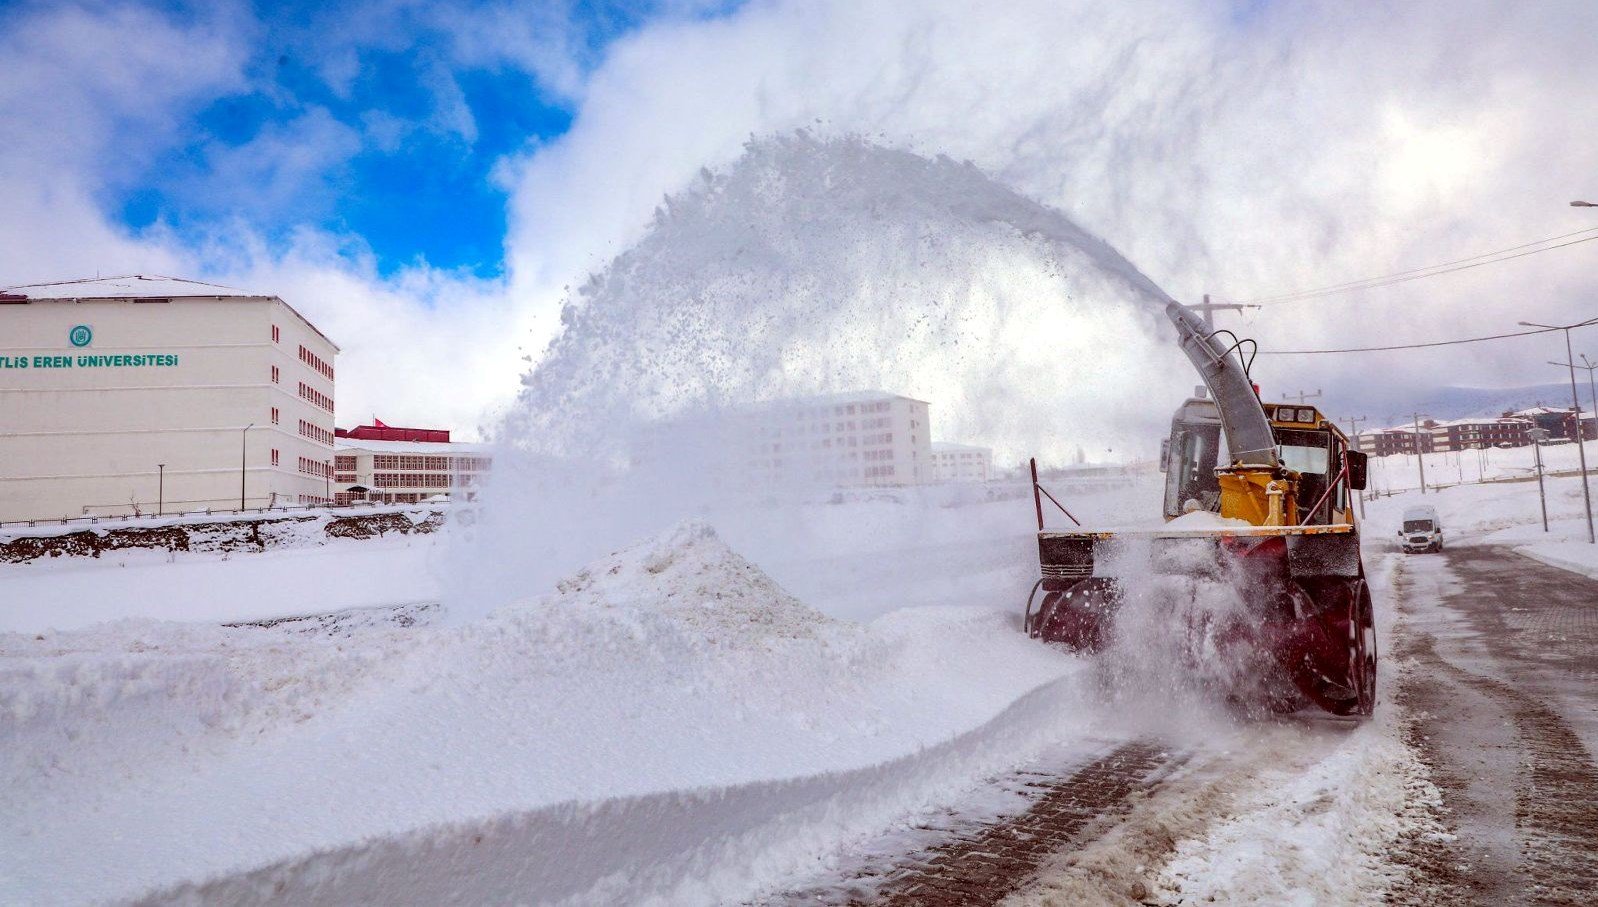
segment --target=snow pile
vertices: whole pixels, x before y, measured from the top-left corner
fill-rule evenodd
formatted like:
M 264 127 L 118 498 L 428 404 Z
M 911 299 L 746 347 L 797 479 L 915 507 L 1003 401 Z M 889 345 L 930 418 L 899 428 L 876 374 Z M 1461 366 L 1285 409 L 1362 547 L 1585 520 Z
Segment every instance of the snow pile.
M 792 598 L 700 524 L 692 524 L 595 562 L 545 597 L 463 626 L 356 623 L 317 633 L 295 625 L 228 628 L 128 622 L 72 632 L 0 635 L 0 736 L 6 739 L 0 793 L 0 901 L 63 903 L 156 896 L 241 900 L 273 891 L 295 902 L 499 900 L 632 902 L 650 897 L 695 901 L 741 897 L 837 845 L 1080 731 L 1081 712 L 1067 707 L 1079 662 L 1023 638 L 1011 613 L 950 607 L 903 610 L 863 626 L 828 618 Z
M 1252 525 L 1247 520 L 1232 518 L 1225 518 L 1211 511 L 1197 510 L 1182 515 L 1165 523 L 1166 529 L 1189 530 L 1208 530 L 1234 528 L 1246 528 Z
M 847 635 L 860 633 L 857 627 L 829 619 L 798 601 L 723 543 L 708 524 L 696 521 L 683 524 L 655 541 L 604 559 L 557 584 L 558 594 L 550 601 L 551 615 L 598 614 L 609 620 L 621 613 L 687 632 L 687 643 L 724 647 L 818 638 L 824 631 Z

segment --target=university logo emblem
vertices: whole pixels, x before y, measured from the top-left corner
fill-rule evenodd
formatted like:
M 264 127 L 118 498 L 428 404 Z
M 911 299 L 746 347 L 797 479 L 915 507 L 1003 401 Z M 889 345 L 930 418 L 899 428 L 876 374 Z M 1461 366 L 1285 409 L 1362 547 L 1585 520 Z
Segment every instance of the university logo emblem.
M 88 346 L 92 342 L 93 335 L 91 327 L 87 325 L 77 325 L 70 329 L 69 334 L 69 340 L 72 345 L 79 348 Z

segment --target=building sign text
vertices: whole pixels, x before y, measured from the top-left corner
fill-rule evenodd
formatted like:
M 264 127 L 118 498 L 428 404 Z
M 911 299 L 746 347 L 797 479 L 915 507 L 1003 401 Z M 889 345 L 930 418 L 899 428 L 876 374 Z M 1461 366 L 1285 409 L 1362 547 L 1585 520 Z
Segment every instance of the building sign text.
M 128 354 L 123 355 L 33 356 L 12 356 L 0 355 L 0 369 L 55 368 L 112 368 L 135 367 L 176 367 L 180 358 L 175 354 Z

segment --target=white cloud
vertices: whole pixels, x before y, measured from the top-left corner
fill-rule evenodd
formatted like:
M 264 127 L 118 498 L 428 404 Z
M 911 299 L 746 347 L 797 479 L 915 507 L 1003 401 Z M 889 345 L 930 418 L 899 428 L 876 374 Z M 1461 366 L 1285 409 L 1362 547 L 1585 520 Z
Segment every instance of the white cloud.
M 675 14 L 617 43 L 591 72 L 564 5 L 496 3 L 470 13 L 395 2 L 348 29 L 376 28 L 401 47 L 407 16 L 447 24 L 451 43 L 439 53 L 454 67 L 516 66 L 536 73 L 551 92 L 580 105 L 572 132 L 498 168 L 512 191 L 507 281 L 485 282 L 420 266 L 383 280 L 356 238 L 302 232 L 285 245 L 266 245 L 241 221 L 221 224 L 209 244 L 189 248 L 161 230 L 131 237 L 101 210 L 103 189 L 173 143 L 196 105 L 244 84 L 239 68 L 262 36 L 226 17 L 185 24 L 130 5 L 31 9 L 7 19 L 0 107 L 9 132 L 0 153 L 8 199 L 0 216 L 0 283 L 52 279 L 110 270 L 189 273 L 271 287 L 312 316 L 344 345 L 341 420 L 410 407 L 415 420 L 474 424 L 473 413 L 514 393 L 519 345 L 537 350 L 555 329 L 562 290 L 636 240 L 662 195 L 736 156 L 748 135 L 805 127 L 862 134 L 897 147 L 969 160 L 1103 235 L 1165 288 L 1186 299 L 1207 291 L 1240 297 L 1401 269 L 1598 224 L 1592 212 L 1565 207 L 1570 197 L 1597 194 L 1598 144 L 1591 140 L 1598 86 L 1598 7 L 1583 0 L 1507 5 L 1475 0 L 1388 5 L 1270 4 L 1240 20 L 1226 2 L 1023 0 L 1000 4 L 762 0 L 728 17 L 696 22 Z M 1519 319 L 1584 316 L 1598 294 L 1597 243 L 1503 266 L 1255 316 L 1252 330 L 1269 346 L 1317 345 L 1494 331 Z M 1261 361 L 1269 384 L 1393 381 L 1484 383 L 1542 380 L 1543 346 L 1521 344 L 1381 361 L 1316 362 L 1299 368 Z M 228 167 L 237 182 L 323 179 L 349 138 L 316 127 L 315 117 L 273 139 L 278 165 L 265 172 L 253 149 Z M 449 107 L 438 122 L 466 137 L 474 123 Z M 350 58 L 328 55 L 327 77 L 349 82 Z
M 728 162 L 747 135 L 819 123 L 823 130 L 879 136 L 891 144 L 968 159 L 1102 233 L 1172 292 L 1189 300 L 1206 291 L 1241 297 L 1412 267 L 1588 225 L 1564 204 L 1598 168 L 1598 144 L 1588 141 L 1598 61 L 1573 35 L 1598 31 L 1598 8 L 1581 2 L 1522 5 L 1419 3 L 1396 6 L 1282 5 L 1245 24 L 1231 22 L 1223 5 L 1168 2 L 1112 4 L 1054 1 L 981 6 L 953 3 L 764 3 L 724 21 L 653 28 L 619 45 L 590 81 L 575 129 L 523 163 L 513 206 L 512 258 L 518 279 L 538 282 L 603 259 L 636 237 L 660 194 L 683 184 L 703 165 Z M 1280 347 L 1493 330 L 1531 311 L 1549 319 L 1578 314 L 1595 294 L 1591 252 L 1574 250 L 1355 299 L 1285 308 L 1255 320 L 1261 339 Z M 1396 370 L 1431 381 L 1537 380 L 1542 373 L 1516 366 L 1521 351 L 1484 351 L 1485 369 L 1432 356 Z M 1268 364 L 1266 374 L 1286 385 L 1305 370 Z

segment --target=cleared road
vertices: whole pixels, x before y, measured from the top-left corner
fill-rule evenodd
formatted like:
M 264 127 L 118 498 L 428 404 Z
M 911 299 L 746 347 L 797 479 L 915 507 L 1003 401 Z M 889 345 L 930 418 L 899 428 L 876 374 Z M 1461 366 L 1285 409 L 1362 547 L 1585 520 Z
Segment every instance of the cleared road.
M 1443 822 L 1456 839 L 1427 842 L 1405 857 L 1419 872 L 1414 884 L 1394 900 L 1402 903 L 1591 904 L 1598 902 L 1598 701 L 1598 582 L 1524 558 L 1507 549 L 1481 545 L 1452 547 L 1444 554 L 1406 557 L 1397 584 L 1401 620 L 1395 654 L 1413 664 L 1396 696 L 1414 717 L 1410 742 L 1424 760 L 1443 796 Z

